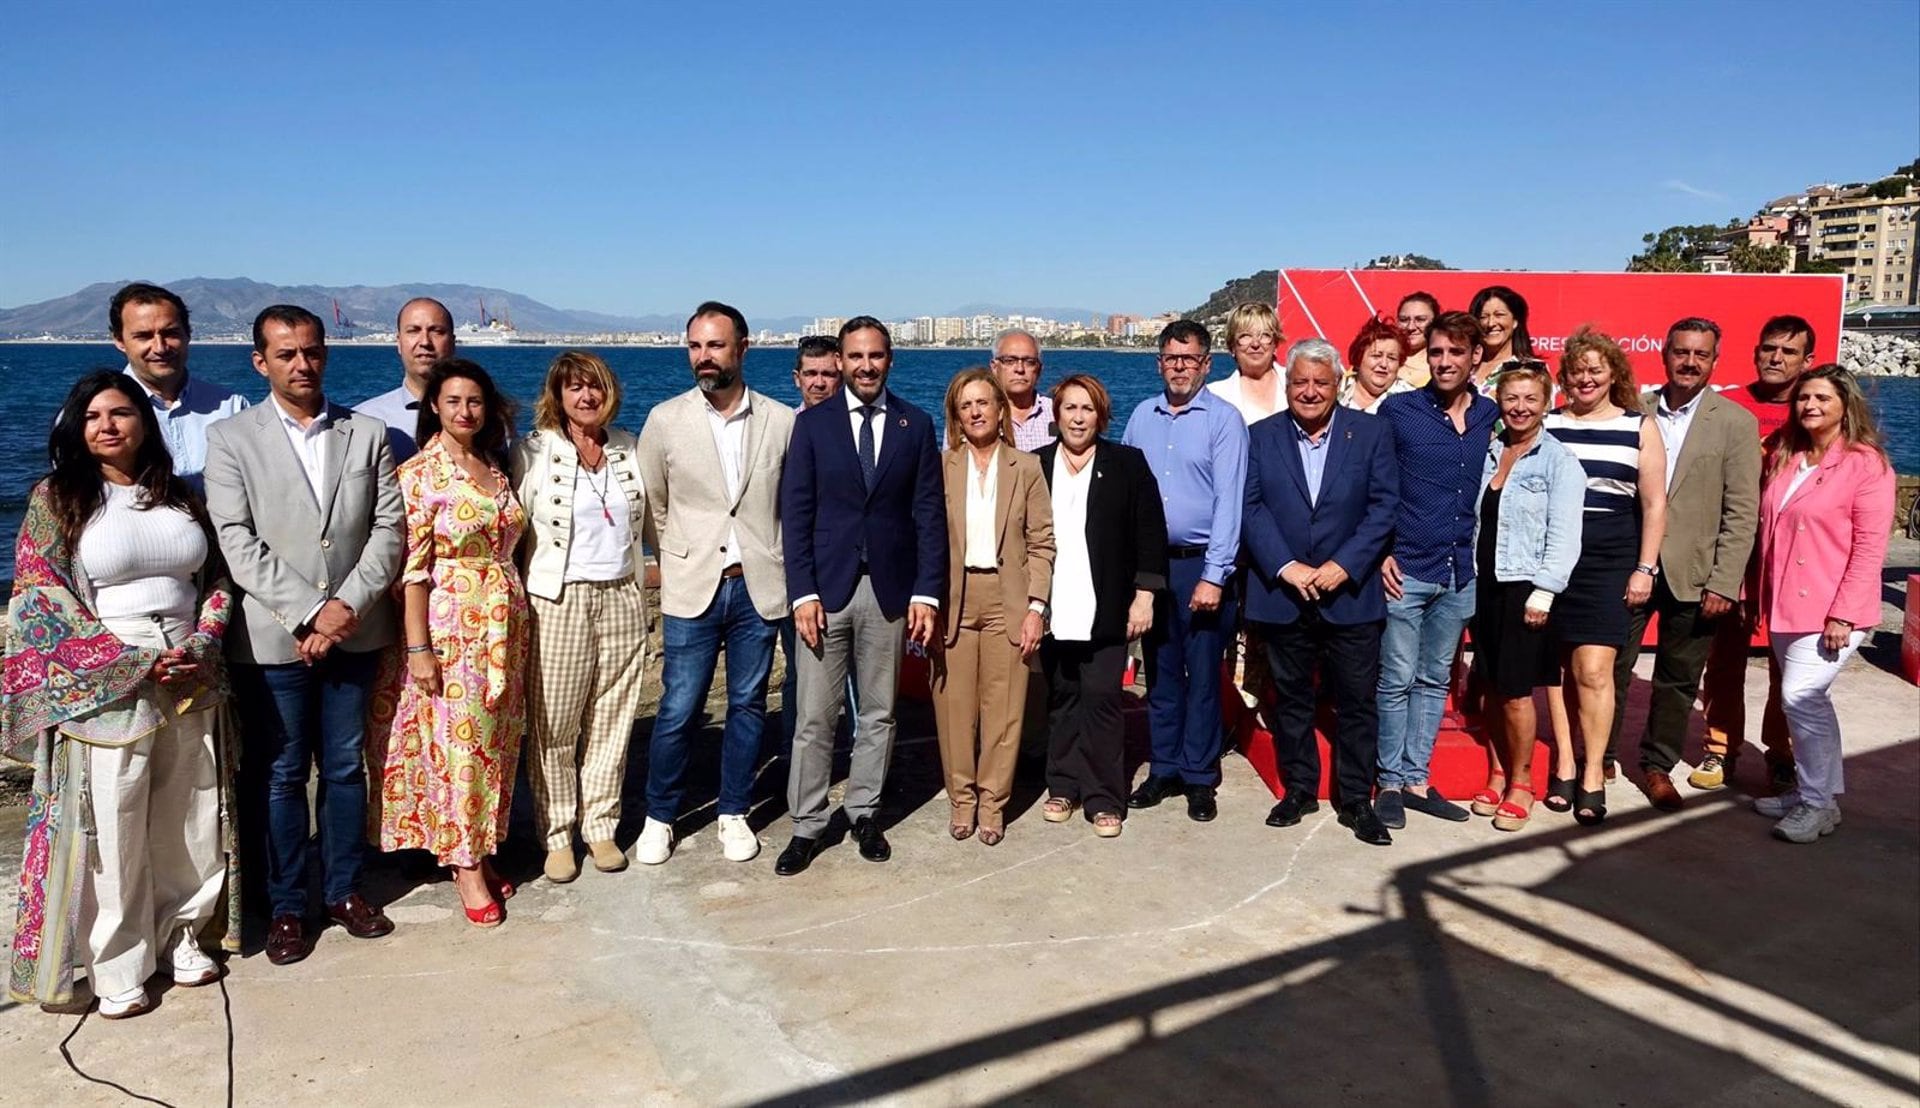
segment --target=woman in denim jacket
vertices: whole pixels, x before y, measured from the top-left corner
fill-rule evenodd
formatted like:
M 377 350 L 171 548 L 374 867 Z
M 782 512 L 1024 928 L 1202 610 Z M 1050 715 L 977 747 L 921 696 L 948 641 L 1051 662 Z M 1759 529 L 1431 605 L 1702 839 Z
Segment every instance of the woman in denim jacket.
M 1565 589 L 1579 556 L 1585 491 L 1585 471 L 1569 448 L 1541 430 L 1551 391 L 1545 368 L 1525 366 L 1504 371 L 1496 386 L 1505 429 L 1494 438 L 1483 468 L 1476 535 L 1476 610 L 1471 626 L 1475 665 L 1489 696 L 1485 719 L 1496 760 L 1487 786 L 1473 800 L 1475 814 L 1492 815 L 1497 830 L 1517 830 L 1527 823 L 1534 801 L 1531 764 L 1538 732 L 1532 695 L 1535 687 L 1559 684 L 1557 657 L 1545 629 L 1554 597 Z

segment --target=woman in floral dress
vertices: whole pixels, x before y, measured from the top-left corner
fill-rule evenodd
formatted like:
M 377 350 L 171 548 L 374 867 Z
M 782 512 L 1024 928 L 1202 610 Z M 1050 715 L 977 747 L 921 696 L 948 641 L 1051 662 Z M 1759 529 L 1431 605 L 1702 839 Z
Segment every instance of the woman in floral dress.
M 526 594 L 512 557 L 527 520 L 505 474 L 504 456 L 512 409 L 482 367 L 455 357 L 435 365 L 425 387 L 416 438 L 422 450 L 397 469 L 407 508 L 407 554 L 400 584 L 404 598 L 404 651 L 389 666 L 373 708 L 368 764 L 379 772 L 381 784 L 372 817 L 381 850 L 427 849 L 450 869 L 466 915 L 476 926 L 497 926 L 512 888 L 493 874 L 488 861 L 507 832 L 512 787 L 525 725 L 524 671 L 530 642 Z

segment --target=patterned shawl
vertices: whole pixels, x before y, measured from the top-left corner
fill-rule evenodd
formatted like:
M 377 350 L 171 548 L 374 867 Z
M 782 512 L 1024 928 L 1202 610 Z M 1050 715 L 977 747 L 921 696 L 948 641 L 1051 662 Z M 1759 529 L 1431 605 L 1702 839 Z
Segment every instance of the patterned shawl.
M 16 548 L 16 573 L 0 660 L 0 753 L 33 764 L 35 772 L 28 812 L 8 993 L 17 1000 L 63 1003 L 72 995 L 74 941 L 88 853 L 84 744 L 60 739 L 58 727 L 134 701 L 160 651 L 123 644 L 94 616 L 76 583 L 71 551 L 60 534 L 45 482 L 32 491 Z M 220 645 L 232 606 L 232 589 L 219 565 L 211 537 L 196 627 L 185 646 L 199 668 L 194 681 L 177 692 L 178 711 L 218 705 L 227 691 Z M 230 728 L 220 746 L 224 847 L 229 853 L 229 911 L 237 921 L 237 886 L 230 798 Z

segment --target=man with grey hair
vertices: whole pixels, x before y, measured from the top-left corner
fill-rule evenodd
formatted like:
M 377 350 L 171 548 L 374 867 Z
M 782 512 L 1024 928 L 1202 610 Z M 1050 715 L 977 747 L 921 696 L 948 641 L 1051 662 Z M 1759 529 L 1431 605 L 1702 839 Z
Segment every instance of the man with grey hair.
M 1378 753 L 1377 685 L 1386 608 L 1380 569 L 1399 507 L 1399 470 L 1389 429 L 1373 416 L 1339 408 L 1336 399 L 1341 374 L 1338 354 L 1324 339 L 1312 338 L 1295 343 L 1287 356 L 1284 383 L 1287 412 L 1255 423 L 1249 432 L 1242 533 L 1248 571 L 1245 610 L 1273 679 L 1275 752 L 1286 788 L 1266 820 L 1271 827 L 1291 827 L 1316 808 L 1321 769 L 1314 733 L 1316 663 L 1335 700 L 1337 721 L 1332 740 L 1340 823 L 1369 845 L 1390 845 L 1392 836 L 1374 811 L 1371 798 Z
M 997 335 L 992 348 L 991 369 L 1007 394 L 1011 412 L 1015 448 L 1030 452 L 1043 448 L 1055 438 L 1053 406 L 1050 398 L 1039 392 L 1038 387 L 1043 365 L 1038 341 L 1032 333 L 1022 328 L 1010 328 Z

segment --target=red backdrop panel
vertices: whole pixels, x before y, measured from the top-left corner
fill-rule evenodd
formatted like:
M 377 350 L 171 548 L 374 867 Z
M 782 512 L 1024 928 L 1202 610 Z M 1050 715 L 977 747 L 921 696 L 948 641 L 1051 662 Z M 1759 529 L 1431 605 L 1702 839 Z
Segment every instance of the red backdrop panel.
M 1664 382 L 1660 351 L 1669 324 L 1685 316 L 1703 316 L 1721 325 L 1724 344 L 1714 383 L 1721 388 L 1753 380 L 1751 353 L 1764 320 L 1776 314 L 1799 314 L 1816 329 L 1814 364 L 1835 361 L 1843 302 L 1842 278 L 1835 275 L 1654 274 L 1280 269 L 1276 304 L 1287 340 L 1321 335 L 1343 351 L 1367 318 L 1379 312 L 1394 313 L 1401 297 L 1417 289 L 1435 295 L 1444 310 L 1466 310 L 1474 293 L 1487 285 L 1507 285 L 1527 300 L 1536 354 L 1554 366 L 1567 334 L 1588 323 L 1616 338 L 1628 353 L 1643 386 Z

